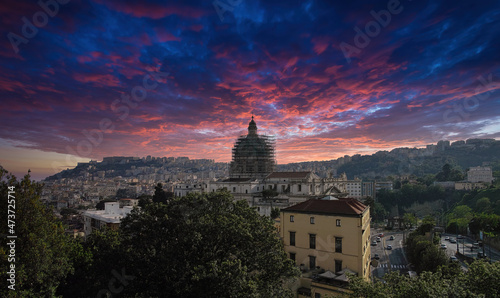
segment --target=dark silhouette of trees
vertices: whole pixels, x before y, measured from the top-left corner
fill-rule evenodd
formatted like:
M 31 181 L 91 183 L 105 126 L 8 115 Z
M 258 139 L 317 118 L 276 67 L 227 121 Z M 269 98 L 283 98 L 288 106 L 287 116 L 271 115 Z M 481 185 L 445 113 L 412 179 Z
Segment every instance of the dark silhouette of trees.
M 167 192 L 163 189 L 163 185 L 160 183 L 158 183 L 156 187 L 155 185 L 155 192 L 152 198 L 152 201 L 156 203 L 163 203 L 165 204 L 174 197 L 174 194 L 171 192 Z
M 73 268 L 71 257 L 72 252 L 78 249 L 79 243 L 71 239 L 65 234 L 63 225 L 60 220 L 56 218 L 51 208 L 44 206 L 40 200 L 42 184 L 30 180 L 29 173 L 21 181 L 0 167 L 0 193 L 4 196 L 0 203 L 0 230 L 8 235 L 14 235 L 18 238 L 3 240 L 0 245 L 0 267 L 3 274 L 3 279 L 0 296 L 5 297 L 53 297 L 60 283 Z M 11 269 L 13 264 L 15 268 L 15 291 L 10 290 L 7 286 L 9 275 L 5 274 Z M 14 243 L 15 253 L 11 255 L 9 243 Z M 8 210 L 16 211 L 14 213 L 8 212 Z

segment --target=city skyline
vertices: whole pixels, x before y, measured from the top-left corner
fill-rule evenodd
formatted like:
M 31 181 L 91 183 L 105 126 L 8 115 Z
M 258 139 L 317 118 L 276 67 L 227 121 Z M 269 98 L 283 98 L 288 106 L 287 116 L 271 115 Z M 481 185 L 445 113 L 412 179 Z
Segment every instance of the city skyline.
M 34 178 L 40 179 L 76 165 L 77 161 L 100 160 L 106 156 L 184 156 L 227 162 L 231 160 L 231 150 L 237 137 L 245 134 L 252 114 L 261 133 L 275 137 L 278 164 L 335 159 L 344 155 L 367 154 L 399 147 L 422 146 L 444 140 L 463 140 L 471 138 L 500 138 L 500 76 L 498 60 L 500 29 L 500 2 L 484 1 L 481 6 L 470 2 L 394 1 L 355 2 L 295 1 L 146 1 L 141 3 L 117 1 L 53 1 L 41 2 L 20 1 L 1 5 L 0 92 L 2 98 L 0 142 L 0 165 L 19 176 L 31 169 Z

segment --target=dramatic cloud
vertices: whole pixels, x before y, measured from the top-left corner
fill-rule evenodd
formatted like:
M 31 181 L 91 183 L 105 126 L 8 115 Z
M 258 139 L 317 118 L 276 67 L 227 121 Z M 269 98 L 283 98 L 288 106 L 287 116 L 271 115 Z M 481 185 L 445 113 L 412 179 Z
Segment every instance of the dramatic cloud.
M 72 167 L 78 161 L 115 155 L 152 156 L 184 156 L 230 161 L 232 144 L 238 136 L 245 133 L 250 117 L 254 114 L 260 132 L 277 137 L 278 163 L 333 159 L 347 154 L 366 153 L 403 146 L 415 146 L 435 143 L 441 139 L 464 139 L 476 137 L 500 138 L 500 70 L 498 54 L 500 50 L 500 2 L 485 0 L 479 5 L 473 2 L 388 0 L 370 1 L 222 1 L 226 6 L 214 6 L 212 1 L 76 1 L 43 7 L 35 1 L 17 1 L 1 5 L 0 92 L 2 108 L 0 112 L 0 136 L 1 164 L 21 173 L 27 171 L 27 155 L 37 156 L 38 177 L 52 174 L 63 167 Z

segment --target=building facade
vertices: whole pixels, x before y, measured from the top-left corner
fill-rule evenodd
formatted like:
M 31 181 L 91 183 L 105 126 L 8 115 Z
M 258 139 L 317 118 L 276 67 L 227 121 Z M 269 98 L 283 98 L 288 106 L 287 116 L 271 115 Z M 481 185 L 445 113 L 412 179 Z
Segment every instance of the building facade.
M 471 167 L 467 172 L 467 181 L 470 182 L 478 182 L 491 183 L 493 180 L 493 175 L 491 167 Z
M 101 229 L 105 227 L 112 229 L 118 229 L 121 221 L 124 217 L 132 211 L 133 206 L 124 206 L 122 209 L 119 202 L 105 202 L 105 210 L 88 210 L 83 213 L 84 223 L 84 233 L 86 237 L 92 233 L 93 231 Z
M 364 279 L 369 281 L 370 269 L 370 218 L 369 207 L 352 198 L 335 198 L 330 196 L 322 199 L 312 199 L 281 210 L 280 225 L 280 235 L 284 243 L 284 248 L 290 258 L 296 262 L 303 273 L 299 283 L 295 284 L 293 289 L 299 292 L 309 293 L 313 297 L 324 294 L 333 294 L 337 292 L 345 292 L 347 288 L 346 271 L 356 274 Z

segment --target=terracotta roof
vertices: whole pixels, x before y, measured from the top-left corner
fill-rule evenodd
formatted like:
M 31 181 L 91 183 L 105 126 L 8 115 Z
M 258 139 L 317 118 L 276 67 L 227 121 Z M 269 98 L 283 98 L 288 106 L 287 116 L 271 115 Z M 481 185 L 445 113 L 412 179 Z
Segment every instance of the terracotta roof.
M 275 178 L 292 178 L 305 179 L 312 172 L 308 171 L 306 172 L 274 172 L 270 174 L 266 177 L 266 179 Z
M 324 200 L 312 199 L 281 210 L 283 211 L 308 213 L 329 214 L 356 215 L 361 215 L 368 207 L 363 204 L 357 200 L 353 198 L 340 198 L 337 200 Z

